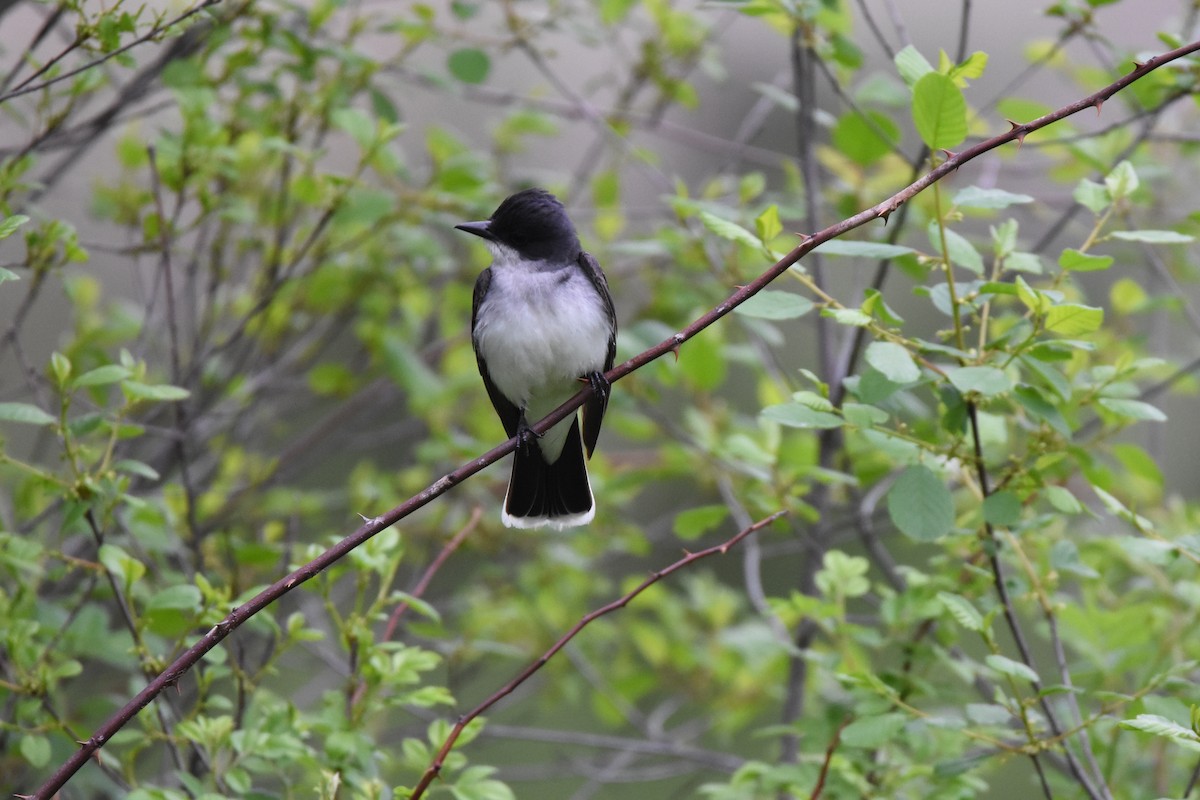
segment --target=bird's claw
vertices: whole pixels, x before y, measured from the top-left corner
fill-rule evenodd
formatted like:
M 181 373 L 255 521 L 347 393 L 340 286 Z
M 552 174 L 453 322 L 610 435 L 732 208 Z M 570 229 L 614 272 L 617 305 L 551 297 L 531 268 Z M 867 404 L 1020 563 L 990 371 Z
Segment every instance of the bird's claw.
M 611 383 L 601 371 L 593 371 L 585 376 L 586 380 L 590 386 L 594 395 L 606 404 L 610 395 L 611 387 Z

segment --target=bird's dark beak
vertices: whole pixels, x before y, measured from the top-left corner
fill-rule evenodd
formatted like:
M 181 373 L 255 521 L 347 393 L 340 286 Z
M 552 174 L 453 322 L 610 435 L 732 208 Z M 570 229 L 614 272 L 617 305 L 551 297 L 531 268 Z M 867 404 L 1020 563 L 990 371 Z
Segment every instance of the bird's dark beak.
M 496 239 L 490 231 L 491 220 L 466 222 L 456 225 L 455 228 L 475 235 L 492 242 Z

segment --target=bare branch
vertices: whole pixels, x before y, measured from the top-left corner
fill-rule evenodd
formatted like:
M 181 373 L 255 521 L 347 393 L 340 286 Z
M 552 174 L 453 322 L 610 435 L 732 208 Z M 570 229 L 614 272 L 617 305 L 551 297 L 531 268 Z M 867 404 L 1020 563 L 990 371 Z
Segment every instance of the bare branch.
M 663 578 L 697 561 L 714 555 L 726 553 L 743 539 L 785 515 L 787 511 L 779 511 L 742 530 L 724 543 L 693 553 L 689 553 L 666 568 L 653 573 L 634 589 L 617 599 L 587 614 L 552 645 L 545 653 L 506 684 L 465 715 L 461 716 L 410 796 L 410 800 L 418 800 L 440 772 L 446 758 L 464 729 L 472 721 L 516 689 L 543 666 L 586 626 L 596 619 L 624 607 L 645 590 Z

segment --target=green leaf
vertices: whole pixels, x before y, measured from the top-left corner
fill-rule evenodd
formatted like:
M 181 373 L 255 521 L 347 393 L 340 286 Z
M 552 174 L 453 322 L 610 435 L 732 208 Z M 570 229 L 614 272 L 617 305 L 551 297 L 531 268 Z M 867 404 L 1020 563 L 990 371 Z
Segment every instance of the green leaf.
M 897 343 L 876 341 L 869 345 L 865 353 L 865 361 L 895 384 L 902 384 L 914 383 L 921 378 L 921 370 L 907 349 Z
M 778 320 L 798 318 L 808 313 L 814 307 L 814 303 L 807 298 L 791 292 L 775 290 L 763 290 L 735 308 L 735 312 L 748 316 L 763 319 Z
M 843 403 L 842 413 L 847 424 L 860 428 L 870 428 L 875 425 L 886 423 L 890 415 L 884 410 L 872 405 L 856 403 Z
M 124 550 L 118 546 L 106 543 L 99 548 L 98 554 L 100 562 L 110 572 L 128 589 L 145 575 L 146 567 L 142 562 L 132 557 Z
M 978 632 L 984 630 L 985 626 L 984 618 L 971 602 L 960 595 L 947 592 L 939 591 L 937 597 L 948 612 L 960 625 L 968 630 Z
M 365 150 L 372 146 L 375 141 L 377 133 L 377 127 L 375 121 L 362 110 L 350 107 L 334 109 L 329 116 L 334 125 L 349 134 L 355 141 L 361 149 Z
M 984 263 L 982 257 L 969 240 L 951 229 L 941 230 L 935 220 L 931 221 L 927 227 L 928 236 L 932 247 L 936 250 L 940 250 L 942 245 L 942 236 L 945 236 L 946 249 L 951 262 L 967 269 L 977 275 L 982 275 L 984 271 Z
M 843 729 L 840 742 L 850 747 L 877 748 L 899 736 L 907 723 L 907 715 L 897 712 L 856 719 Z
M 39 769 L 45 767 L 49 762 L 51 754 L 51 745 L 47 737 L 40 734 L 27 734 L 20 737 L 18 747 L 22 757 L 32 766 Z M 17 765 L 13 764 L 15 770 Z
M 1124 418 L 1141 421 L 1165 422 L 1168 418 L 1160 409 L 1148 403 L 1134 399 L 1102 397 L 1098 400 L 1098 404 L 1108 410 Z
M 7 217 L 0 221 L 0 240 L 6 238 L 16 231 L 20 226 L 26 224 L 31 219 L 27 216 L 18 214 Z
M 871 316 L 863 312 L 859 309 L 848 308 L 846 309 L 824 309 L 821 315 L 830 317 L 840 324 L 857 327 L 864 327 L 871 324 L 873 320 Z
M 953 201 L 955 205 L 961 208 L 990 209 L 1002 209 L 1013 205 L 1033 202 L 1035 198 L 1029 195 L 1012 193 L 998 189 L 986 189 L 974 186 L 970 186 L 959 191 L 955 196 Z
M 202 597 L 199 589 L 195 586 L 188 584 L 179 584 L 162 589 L 151 596 L 146 607 L 148 611 L 177 610 L 199 612 L 202 606 Z
M 1145 308 L 1150 298 L 1137 280 L 1130 278 L 1121 278 L 1112 285 L 1109 292 L 1111 306 L 1116 313 L 1124 315 L 1132 314 Z
M 921 77 L 913 87 L 912 117 L 917 130 L 923 141 L 930 149 L 937 150 L 949 149 L 958 146 L 967 136 L 967 107 L 961 91 L 948 76 L 932 72 Z
M 79 376 L 72 381 L 72 386 L 78 388 L 83 387 L 105 385 L 117 382 L 130 377 L 132 373 L 128 368 L 120 365 L 110 364 L 93 369 Z
M 1104 313 L 1102 309 L 1078 304 L 1071 304 L 1067 303 L 1051 307 L 1045 314 L 1045 325 L 1048 330 L 1066 336 L 1076 336 L 1094 332 L 1100 328 L 1103 322 Z
M 1043 488 L 1042 493 L 1049 503 L 1058 511 L 1065 514 L 1080 514 L 1083 510 L 1083 506 L 1070 490 L 1064 487 L 1051 485 Z
M 699 215 L 702 223 L 712 232 L 722 238 L 742 244 L 755 249 L 761 249 L 762 243 L 756 236 L 745 228 L 738 224 L 702 210 Z
M 717 526 L 728 516 L 728 508 L 722 504 L 716 504 L 697 507 L 683 511 L 676 515 L 673 526 L 674 533 L 684 540 L 693 540 Z
M 20 276 L 16 273 L 4 267 L 0 267 L 0 284 L 9 281 L 16 281 L 20 280 Z
M 914 248 L 879 242 L 857 241 L 841 239 L 833 239 L 818 246 L 812 251 L 821 255 L 855 257 L 878 259 L 888 259 L 910 254 L 915 252 Z
M 1037 673 L 1031 668 L 1025 664 L 998 654 L 992 654 L 985 657 L 985 663 L 998 673 L 1012 677 L 1016 679 L 1036 683 L 1039 679 Z
M 121 459 L 114 462 L 112 465 L 114 469 L 123 472 L 140 476 L 152 481 L 160 478 L 159 472 L 146 463 L 132 459 Z
M 765 407 L 761 413 L 762 418 L 790 427 L 809 429 L 827 429 L 840 427 L 844 424 L 844 420 L 836 414 L 824 411 L 816 410 L 800 402 L 792 402 Z
M 989 366 L 968 366 L 949 370 L 947 374 L 950 381 L 963 394 L 974 392 L 984 396 L 992 396 L 1005 393 L 1011 390 L 1013 386 L 1011 379 L 1003 370 Z
M 1022 506 L 1018 497 L 1010 491 L 1002 490 L 993 493 L 984 500 L 983 507 L 984 518 L 989 524 L 1000 527 L 1011 527 L 1020 521 Z
M 1030 286 L 1022 277 L 1018 275 L 1015 280 L 1018 296 L 1028 309 L 1039 314 L 1047 307 L 1048 301 L 1043 294 Z
M 898 52 L 893 59 L 901 78 L 910 86 L 916 84 L 923 76 L 934 72 L 934 68 L 914 46 L 908 45 Z
M 165 384 L 152 385 L 130 380 L 124 380 L 121 385 L 123 391 L 128 398 L 133 399 L 156 401 L 180 401 L 190 396 L 190 392 L 183 388 Z
M 778 208 L 775 204 L 770 204 L 755 220 L 757 234 L 764 245 L 767 245 L 782 232 L 783 228 L 779 215 Z
M 490 70 L 491 65 L 489 56 L 483 51 L 476 48 L 460 48 L 451 53 L 447 62 L 448 68 L 452 75 L 464 83 L 471 84 L 482 83 L 486 78 Z
M 864 166 L 869 166 L 891 152 L 894 145 L 900 138 L 900 131 L 892 120 L 880 112 L 868 111 L 866 120 L 858 113 L 851 111 L 843 115 L 831 133 L 831 137 L 834 147 L 842 154 L 857 164 Z
M 1151 714 L 1139 714 L 1135 719 L 1119 722 L 1120 727 L 1139 731 L 1168 739 L 1190 750 L 1200 752 L 1200 736 L 1196 732 L 1162 716 Z
M 1063 250 L 1058 262 L 1060 267 L 1065 270 L 1078 272 L 1089 271 L 1096 271 L 1108 269 L 1115 260 L 1109 256 L 1087 254 L 1074 249 L 1068 249 Z
M 1139 187 L 1139 180 L 1137 174 L 1129 160 L 1123 160 L 1105 178 L 1105 184 L 1112 199 L 1117 200 L 1124 199 L 1134 192 Z
M 1118 231 L 1111 234 L 1112 238 L 1127 241 L 1143 242 L 1153 244 L 1185 244 L 1195 241 L 1195 237 L 1170 230 L 1135 230 L 1133 231 Z
M 907 536 L 918 541 L 933 541 L 952 531 L 954 520 L 954 505 L 950 491 L 939 477 L 925 465 L 914 465 L 907 468 L 888 491 L 887 498 L 889 514 L 896 527 Z
M 0 421 L 4 421 L 38 425 L 51 425 L 57 422 L 56 418 L 34 405 L 19 402 L 0 403 Z
M 1111 204 L 1112 199 L 1106 186 L 1083 178 L 1077 186 L 1073 194 L 1075 200 L 1098 216 Z

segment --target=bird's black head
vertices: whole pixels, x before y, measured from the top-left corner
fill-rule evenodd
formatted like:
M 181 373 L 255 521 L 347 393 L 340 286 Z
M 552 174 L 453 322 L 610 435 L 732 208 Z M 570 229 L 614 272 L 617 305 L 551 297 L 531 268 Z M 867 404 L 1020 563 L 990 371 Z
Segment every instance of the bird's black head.
M 532 188 L 515 193 L 504 200 L 488 220 L 458 224 L 458 228 L 514 250 L 525 259 L 535 260 L 573 261 L 577 257 L 581 249 L 576 231 L 562 204 L 555 196 L 541 188 Z

